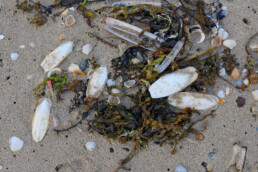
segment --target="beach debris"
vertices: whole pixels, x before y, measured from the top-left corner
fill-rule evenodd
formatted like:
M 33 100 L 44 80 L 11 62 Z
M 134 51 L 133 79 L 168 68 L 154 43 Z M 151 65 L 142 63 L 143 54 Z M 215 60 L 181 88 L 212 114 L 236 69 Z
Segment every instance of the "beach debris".
M 176 93 L 169 96 L 168 99 L 168 103 L 173 106 L 180 109 L 184 109 L 188 107 L 189 108 L 199 110 L 215 109 L 217 106 L 219 102 L 219 99 L 215 96 L 209 94 L 205 94 L 192 92 L 179 92 L 181 93 Z
M 233 147 L 233 152 L 229 162 L 227 166 L 227 168 L 231 167 L 231 166 L 235 165 L 236 169 L 240 172 L 242 172 L 244 165 L 246 154 L 247 149 L 246 147 L 242 147 L 236 144 Z
M 222 98 L 219 100 L 220 104 L 224 105 L 225 103 L 225 99 Z
M 207 155 L 209 155 L 210 159 L 213 159 L 211 160 L 215 159 L 215 152 L 211 152 Z
M 51 69 L 49 72 L 48 70 L 47 77 L 50 77 L 56 74 L 61 75 L 63 72 L 61 68 L 55 68 Z
M 238 107 L 243 107 L 245 104 L 245 98 L 239 96 L 236 101 Z
M 225 99 L 225 94 L 223 90 L 219 90 L 217 94 L 218 97 L 223 99 L 224 97 Z
M 45 72 L 47 72 L 56 67 L 71 53 L 74 45 L 74 43 L 70 41 L 69 41 L 62 44 L 49 53 L 42 62 L 41 65 Z
M 86 146 L 87 150 L 92 151 L 96 148 L 96 143 L 94 142 L 87 142 L 85 146 Z
M 225 31 L 225 29 L 221 28 L 218 30 L 218 36 L 221 37 L 222 40 L 226 40 L 228 37 L 228 32 Z
M 35 48 L 36 46 L 36 44 L 32 42 L 30 42 L 29 45 L 30 47 Z
M 250 85 L 249 84 L 249 78 L 248 80 L 247 78 L 243 80 L 243 82 L 245 85 L 246 86 Z
M 220 70 L 219 68 L 219 76 L 221 76 L 222 77 L 226 75 L 226 72 L 225 68 L 221 68 Z
M 184 167 L 180 165 L 178 165 L 175 170 L 175 172 L 187 172 L 187 169 Z
M 102 66 L 102 67 L 97 68 L 92 75 L 89 81 L 87 89 L 86 94 L 87 97 L 96 98 L 100 97 L 99 96 L 103 90 L 106 84 L 108 77 L 108 72 L 107 68 Z
M 228 97 L 232 94 L 233 90 L 232 88 L 228 87 L 226 89 L 226 96 Z
M 237 85 L 236 83 L 237 88 L 241 88 L 241 87 L 243 83 L 241 80 L 237 80 Z
M 80 65 L 74 64 L 70 64 L 68 67 L 68 71 L 72 73 L 74 81 L 75 79 L 76 81 L 76 76 L 77 74 L 82 76 L 86 77 L 86 76 L 81 70 L 79 66 Z
M 81 70 L 84 71 L 87 69 L 87 63 L 88 65 L 87 60 L 83 60 L 80 66 Z
M 198 141 L 203 141 L 205 137 L 204 136 L 203 134 L 198 132 L 199 133 L 195 133 L 195 139 Z
M 19 54 L 15 53 L 11 53 L 11 55 L 10 56 L 13 61 L 17 60 L 19 58 Z
M 240 74 L 240 70 L 238 68 L 234 68 L 231 74 L 231 77 L 236 80 L 239 78 Z
M 124 81 L 124 85 L 126 88 L 130 88 L 133 87 L 136 83 L 136 81 L 134 80 L 129 80 L 125 82 Z
M 172 73 L 167 74 L 161 77 L 157 80 L 149 87 L 149 91 L 151 95 L 152 98 L 159 98 L 166 97 L 170 95 L 178 92 L 183 90 L 184 89 L 196 80 L 198 76 L 197 69 L 193 67 L 187 67 L 183 69 L 178 69 L 178 70 Z
M 25 45 L 20 45 L 20 48 L 23 49 L 25 48 Z
M 60 41 L 64 40 L 66 36 L 64 34 L 60 34 L 59 38 L 59 42 Z
M 19 138 L 15 136 L 14 136 L 9 139 L 9 143 L 11 151 L 16 152 L 22 149 L 24 142 Z
M 252 92 L 253 98 L 254 96 L 255 101 L 258 101 L 258 90 L 256 90 Z
M 190 41 L 197 43 L 202 43 L 205 39 L 205 34 L 204 34 L 200 25 L 194 25 L 190 27 Z
M 107 82 L 107 86 L 110 87 L 116 85 L 116 81 L 112 80 L 113 79 L 108 79 Z
M 227 41 L 226 39 L 223 43 L 224 46 L 232 50 L 235 46 L 236 47 L 237 44 L 235 40 L 229 39 Z
M 222 37 L 217 36 L 219 37 L 214 37 L 216 38 L 212 39 L 211 44 L 212 47 L 217 47 L 221 46 L 221 41 L 222 43 L 221 38 Z
M 87 44 L 82 47 L 82 52 L 87 55 L 91 54 L 90 53 L 93 49 L 94 48 L 93 45 L 89 44 Z
M 42 99 L 40 104 L 37 106 L 33 117 L 32 124 L 32 137 L 34 141 L 38 143 L 39 142 L 43 139 L 48 129 L 49 121 L 50 112 L 51 108 L 51 101 L 47 98 L 43 98 L 45 99 Z
M 243 78 L 244 78 L 248 77 L 249 73 L 248 69 L 244 68 L 242 71 L 242 75 L 241 73 L 242 77 Z
M 0 35 L 0 40 L 3 40 L 5 36 L 4 35 Z
M 65 19 L 65 26 L 69 27 L 75 24 L 76 21 L 73 15 L 68 15 Z
M 111 43 L 105 40 L 94 33 L 88 33 L 88 36 L 95 39 L 100 42 L 101 42 L 106 45 L 107 45 L 112 48 L 118 49 L 118 46 Z

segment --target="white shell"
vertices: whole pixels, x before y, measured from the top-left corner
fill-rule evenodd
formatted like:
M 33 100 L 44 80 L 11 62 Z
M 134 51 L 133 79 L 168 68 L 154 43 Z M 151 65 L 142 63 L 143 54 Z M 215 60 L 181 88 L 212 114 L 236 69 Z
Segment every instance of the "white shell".
M 249 78 L 248 80 L 247 78 L 243 80 L 243 82 L 247 87 L 249 84 Z
M 15 136 L 14 136 L 9 139 L 9 143 L 11 151 L 15 152 L 21 150 L 23 146 L 24 142 L 19 138 Z
M 230 96 L 232 94 L 233 90 L 232 88 L 228 87 L 226 89 L 226 96 Z
M 227 32 L 222 28 L 220 28 L 218 32 L 218 36 L 221 37 L 222 40 L 224 40 L 228 38 L 228 32 Z
M 75 64 L 70 64 L 68 67 L 68 71 L 72 73 L 73 72 L 77 70 L 77 71 L 81 71 L 79 65 Z
M 108 79 L 107 82 L 107 86 L 110 87 L 116 85 L 116 82 L 114 80 L 110 79 Z
M 47 74 L 47 77 L 49 77 L 55 74 L 61 74 L 62 73 L 62 69 L 60 68 L 53 68 L 55 69 L 51 69 Z
M 96 69 L 92 75 L 89 81 L 89 83 L 86 91 L 86 95 L 87 97 L 98 98 L 101 93 L 103 90 L 107 81 L 108 73 L 108 71 L 106 67 L 100 67 Z
M 175 107 L 180 109 L 184 109 L 187 107 L 194 108 L 197 110 L 203 110 L 212 109 L 216 108 L 218 103 L 219 103 L 219 99 L 215 96 L 207 94 L 198 93 L 190 92 L 183 92 L 179 93 L 176 93 L 168 97 L 168 103 Z
M 244 164 L 246 153 L 246 148 L 242 147 L 238 146 L 240 145 L 235 144 L 233 147 L 233 152 L 230 160 L 227 166 L 228 167 L 235 165 L 237 170 L 238 171 L 242 172 L 242 171 Z
M 37 107 L 35 111 L 35 112 L 32 123 L 32 136 L 34 141 L 36 142 L 40 142 L 44 137 L 47 131 L 49 123 L 49 119 L 51 106 L 51 101 L 48 99 L 46 98 L 42 100 L 42 101 Z
M 196 68 L 192 67 L 188 67 L 183 69 L 178 69 L 178 70 L 172 73 L 167 74 L 161 77 L 156 81 L 149 87 L 149 91 L 151 95 L 152 98 L 159 98 L 166 97 L 170 95 L 178 92 L 183 90 L 184 89 L 197 79 L 198 75 Z
M 4 35 L 0 35 L 0 40 L 4 39 L 5 36 Z
M 175 172 L 187 172 L 187 169 L 184 167 L 180 165 L 178 167 L 177 165 Z
M 89 44 L 87 44 L 82 47 L 82 52 L 87 55 L 89 55 L 92 50 L 93 50 L 93 45 Z
M 225 99 L 225 94 L 223 90 L 219 90 L 217 94 L 218 97 L 223 99 L 224 97 Z
M 257 100 L 258 102 L 258 90 L 256 90 L 252 92 L 254 98 L 256 102 Z
M 249 73 L 248 69 L 244 68 L 242 71 L 242 77 L 244 78 L 248 77 Z
M 221 76 L 222 77 L 226 75 L 226 72 L 225 68 L 221 68 L 219 71 L 219 76 Z
M 20 45 L 20 48 L 23 49 L 25 48 L 25 45 Z
M 192 42 L 201 43 L 205 40 L 205 35 L 202 30 L 200 26 L 201 25 L 194 25 L 190 27 L 190 29 L 193 28 L 197 28 L 193 30 L 190 32 L 191 37 L 190 39 Z
M 124 85 L 126 88 L 130 88 L 134 86 L 136 83 L 136 81 L 134 80 L 129 80 L 125 82 Z
M 122 92 L 120 90 L 116 88 L 112 88 L 111 92 L 114 94 L 118 94 Z
M 62 44 L 55 49 L 47 55 L 43 61 L 42 60 L 41 67 L 45 70 L 43 71 L 47 72 L 59 65 L 72 51 L 74 44 L 74 43 L 70 41 Z
M 236 48 L 236 44 L 237 45 L 235 40 L 229 39 L 227 41 L 226 39 L 223 43 L 224 46 L 232 50 L 235 46 Z
M 10 56 L 13 61 L 17 60 L 19 56 L 19 54 L 15 53 L 11 53 L 11 55 Z
M 86 147 L 89 151 L 93 151 L 95 149 L 96 145 L 96 143 L 94 142 L 87 142 L 85 146 L 86 146 Z

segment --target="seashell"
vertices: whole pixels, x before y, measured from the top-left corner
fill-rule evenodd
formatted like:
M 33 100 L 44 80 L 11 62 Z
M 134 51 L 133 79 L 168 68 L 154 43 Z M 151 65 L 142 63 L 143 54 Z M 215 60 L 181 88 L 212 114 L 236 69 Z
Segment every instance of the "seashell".
M 253 116 L 254 115 L 258 115 L 258 110 L 255 104 L 253 104 L 250 109 L 250 110 Z
M 79 65 L 75 64 L 70 64 L 68 67 L 68 71 L 72 73 L 75 71 L 81 71 Z
M 242 171 L 244 164 L 246 153 L 246 148 L 244 147 L 238 146 L 240 145 L 235 144 L 233 147 L 233 152 L 230 160 L 227 166 L 228 168 L 234 165 L 235 165 L 238 171 Z
M 258 44 L 253 43 L 253 44 L 250 45 L 250 48 L 253 52 L 258 53 Z
M 219 76 L 221 76 L 222 77 L 226 75 L 226 72 L 225 68 L 221 68 L 219 71 Z
M 130 6 L 143 5 L 143 4 L 156 6 L 161 7 L 162 3 L 158 2 L 149 2 L 135 1 L 120 1 L 122 2 L 118 1 L 120 2 L 116 2 L 111 5 L 114 6 Z
M 94 142 L 87 142 L 85 146 L 86 146 L 87 150 L 92 151 L 95 149 L 96 145 L 96 143 Z
M 243 80 L 243 82 L 247 87 L 249 84 L 249 78 L 248 80 L 247 78 Z
M 215 109 L 217 106 L 219 102 L 219 99 L 215 96 L 207 94 L 196 93 L 192 92 L 182 92 L 180 93 L 176 93 L 168 97 L 168 103 L 173 106 L 180 109 L 185 109 L 186 107 L 193 108 L 191 109 L 195 108 L 196 110 L 200 110 Z
M 19 56 L 19 54 L 15 53 L 11 53 L 11 55 L 10 56 L 13 61 L 17 60 Z
M 116 88 L 112 88 L 111 91 L 112 94 L 118 94 L 122 92 L 120 90 Z
M 217 96 L 220 98 L 224 98 L 225 96 L 225 94 L 223 90 L 219 90 Z
M 65 19 L 65 26 L 69 27 L 75 24 L 76 21 L 73 15 L 68 15 Z
M 29 46 L 33 48 L 37 47 L 36 46 L 35 43 L 31 42 L 30 42 Z
M 0 40 L 4 39 L 5 36 L 4 35 L 0 35 Z
M 242 78 L 245 78 L 249 76 L 249 72 L 248 69 L 244 68 L 242 71 Z
M 108 79 L 107 82 L 107 86 L 110 87 L 116 85 L 116 82 L 114 80 L 110 79 Z
M 226 39 L 223 43 L 224 46 L 232 50 L 235 46 L 236 48 L 236 44 L 237 45 L 235 40 L 229 39 L 227 41 Z
M 221 37 L 222 40 L 224 40 L 228 38 L 228 32 L 224 31 L 226 30 L 222 28 L 220 28 L 218 32 L 218 36 Z
M 24 142 L 19 138 L 15 136 L 14 136 L 9 139 L 9 143 L 11 151 L 15 152 L 21 150 L 23 146 Z
M 44 98 L 40 104 L 36 107 L 35 113 L 33 117 L 32 124 L 32 137 L 35 142 L 40 142 L 44 137 L 48 129 L 49 121 L 50 112 L 51 106 L 51 102 L 48 98 Z
M 217 37 L 213 39 L 212 38 L 211 45 L 212 47 L 217 46 L 217 47 L 221 46 L 221 37 L 217 36 L 219 37 Z
M 258 101 L 258 90 L 256 90 L 252 92 L 253 98 L 254 96 L 255 101 Z
M 124 85 L 126 88 L 130 88 L 134 86 L 136 83 L 136 81 L 134 80 L 129 80 L 125 82 Z
M 216 18 L 217 16 L 217 20 L 221 20 L 225 18 L 228 14 L 229 13 L 225 10 L 220 10 L 222 11 L 218 12 Z
M 205 139 L 203 138 L 205 138 L 203 134 L 199 133 L 195 133 L 195 138 L 197 141 L 201 141 Z
M 55 68 L 51 69 L 47 74 L 47 77 L 49 77 L 56 74 L 60 74 L 58 75 L 62 74 L 62 69 L 60 68 Z
M 176 167 L 175 172 L 187 172 L 187 169 L 184 167 L 180 165 Z
M 233 91 L 233 89 L 229 87 L 227 87 L 226 90 L 226 95 L 227 97 L 231 95 Z
M 152 98 L 159 98 L 166 97 L 170 95 L 178 92 L 183 90 L 184 89 L 197 79 L 198 76 L 197 69 L 193 67 L 189 67 L 182 69 L 178 69 L 178 70 L 172 73 L 167 74 L 161 77 L 157 80 L 149 87 L 149 91 L 151 95 Z
M 242 84 L 243 84 L 241 80 L 237 80 L 237 84 L 236 84 L 238 88 L 241 88 Z
M 55 49 L 47 55 L 43 61 L 42 60 L 41 67 L 45 70 L 43 71 L 47 72 L 59 65 L 72 51 L 74 44 L 74 43 L 70 41 L 62 44 Z
M 65 16 L 66 15 L 69 13 L 69 9 L 65 9 L 61 14 Z
M 194 25 L 190 27 L 190 41 L 198 43 L 202 43 L 205 39 L 205 35 L 202 30 L 200 26 L 201 25 Z
M 87 97 L 98 98 L 101 93 L 103 90 L 107 81 L 108 76 L 108 71 L 106 67 L 100 67 L 96 69 L 92 75 L 89 81 L 88 86 L 86 91 L 86 95 Z
M 25 48 L 25 45 L 20 45 L 20 48 L 23 49 Z
M 61 34 L 59 37 L 59 39 L 60 41 L 65 39 L 65 35 Z
M 238 68 L 234 68 L 231 74 L 231 77 L 236 80 L 238 79 L 240 74 L 240 70 Z
M 75 43 L 75 45 L 74 50 L 78 52 L 81 51 L 84 43 L 82 40 L 77 40 Z
M 89 55 L 92 50 L 93 50 L 93 45 L 89 44 L 87 44 L 82 47 L 82 52 L 87 55 Z

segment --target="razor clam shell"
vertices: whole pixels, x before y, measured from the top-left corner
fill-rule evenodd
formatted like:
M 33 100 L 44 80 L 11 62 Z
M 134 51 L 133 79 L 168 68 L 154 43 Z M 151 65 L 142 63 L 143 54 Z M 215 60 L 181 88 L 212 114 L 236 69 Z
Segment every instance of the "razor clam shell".
M 108 71 L 106 67 L 100 67 L 96 69 L 92 75 L 89 81 L 89 83 L 86 91 L 86 95 L 87 97 L 98 98 L 101 93 L 103 90 L 107 81 L 108 77 Z
M 161 77 L 156 81 L 149 87 L 149 91 L 151 95 L 152 98 L 159 98 L 166 97 L 170 95 L 178 92 L 183 90 L 184 89 L 197 79 L 198 76 L 197 69 L 193 67 L 189 67 L 182 69 L 178 69 L 178 70 L 172 73 L 167 74 Z
M 215 96 L 207 94 L 198 93 L 190 92 L 182 92 L 180 93 L 176 93 L 168 97 L 168 103 L 173 106 L 180 109 L 184 109 L 187 107 L 193 108 L 197 110 L 202 110 L 215 109 L 217 106 L 219 102 L 219 99 Z
M 48 98 L 44 98 L 40 104 L 37 107 L 35 111 L 34 116 L 32 122 L 32 137 L 35 142 L 40 142 L 44 137 L 48 129 L 49 121 L 50 112 L 51 108 L 51 102 Z
M 43 61 L 42 62 L 40 66 L 44 69 L 45 72 L 47 72 L 56 67 L 71 53 L 74 45 L 74 43 L 70 41 L 69 41 L 62 44 L 55 49 L 47 55 Z

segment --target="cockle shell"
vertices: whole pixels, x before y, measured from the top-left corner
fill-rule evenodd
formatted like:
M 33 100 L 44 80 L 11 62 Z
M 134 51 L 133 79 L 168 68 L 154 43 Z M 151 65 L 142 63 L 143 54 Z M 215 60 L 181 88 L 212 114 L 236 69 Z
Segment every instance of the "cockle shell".
M 100 67 L 95 70 L 90 79 L 89 82 L 87 89 L 86 94 L 87 97 L 98 98 L 101 93 L 103 90 L 107 81 L 108 77 L 108 71 L 106 67 Z
M 190 39 L 192 42 L 201 43 L 205 40 L 205 35 L 202 30 L 200 26 L 201 25 L 194 25 L 190 27 L 190 34 L 191 38 Z
M 74 44 L 74 43 L 70 41 L 62 44 L 55 49 L 47 55 L 43 61 L 42 60 L 41 67 L 45 70 L 43 71 L 47 72 L 59 65 L 72 51 Z
M 48 98 L 44 98 L 41 103 L 37 106 L 35 112 L 32 122 L 32 137 L 35 142 L 40 142 L 44 137 L 47 131 L 49 123 L 49 119 L 51 107 L 51 102 Z
M 219 99 L 215 96 L 207 94 L 198 93 L 190 92 L 183 92 L 179 93 L 176 93 L 168 97 L 168 103 L 173 106 L 180 109 L 184 109 L 188 107 L 191 108 L 193 108 L 197 110 L 203 110 L 212 109 L 216 108 L 219 102 Z
M 178 70 L 172 73 L 167 74 L 161 77 L 156 81 L 149 87 L 149 91 L 151 95 L 152 98 L 159 98 L 166 97 L 170 95 L 178 92 L 183 90 L 184 89 L 197 79 L 198 76 L 197 69 L 193 67 L 189 67 L 182 69 L 178 69 Z
M 126 88 L 130 88 L 134 86 L 136 83 L 136 81 L 134 80 L 129 80 L 125 82 L 124 85 Z
M 89 151 L 93 151 L 95 149 L 96 145 L 96 143 L 94 142 L 87 142 L 85 146 L 86 146 L 86 147 Z
M 227 41 L 226 39 L 223 43 L 224 46 L 232 50 L 235 46 L 236 47 L 237 44 L 235 40 L 229 39 Z

